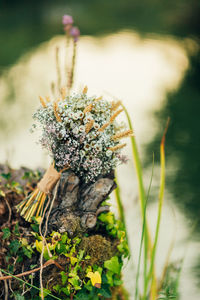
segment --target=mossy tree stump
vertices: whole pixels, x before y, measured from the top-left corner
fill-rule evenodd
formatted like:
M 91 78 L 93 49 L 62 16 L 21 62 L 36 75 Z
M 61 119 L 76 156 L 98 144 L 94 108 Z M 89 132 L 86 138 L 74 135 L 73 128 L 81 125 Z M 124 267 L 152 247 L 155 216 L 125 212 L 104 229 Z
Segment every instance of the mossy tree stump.
M 46 295 L 45 299 L 53 299 L 53 295 L 61 299 L 97 299 L 126 299 L 122 288 L 120 279 L 121 275 L 121 267 L 116 270 L 116 274 L 109 277 L 118 284 L 110 283 L 104 270 L 105 262 L 117 257 L 117 267 L 122 265 L 122 252 L 119 251 L 122 239 L 117 236 L 120 231 L 116 226 L 102 222 L 98 215 L 106 217 L 109 210 L 109 205 L 101 205 L 116 186 L 113 174 L 100 178 L 95 183 L 83 184 L 73 172 L 68 171 L 63 173 L 57 187 L 53 190 L 54 204 L 48 219 L 46 240 L 53 256 L 49 258 L 47 252 L 44 256 L 43 262 L 45 267 L 42 276 L 43 287 L 47 289 L 52 295 Z M 40 235 L 37 224 L 31 224 L 25 221 L 17 212 L 15 207 L 22 199 L 28 193 L 35 187 L 43 171 L 37 172 L 24 168 L 13 170 L 1 164 L 0 169 L 1 174 L 0 201 L 0 261 L 1 269 L 15 275 L 37 269 L 35 272 L 20 278 L 28 283 L 40 288 L 39 272 L 40 264 Z M 37 290 L 13 278 L 8 280 L 0 280 L 1 299 L 17 299 L 18 295 L 23 299 L 41 299 Z M 90 270 L 90 274 L 102 273 L 100 286 L 91 284 L 87 275 Z M 107 270 L 111 275 L 112 263 L 108 264 Z M 59 254 L 59 248 L 66 244 L 65 250 Z M 73 273 L 77 269 L 76 277 L 68 274 Z M 114 215 L 107 215 L 110 219 L 114 220 Z M 71 291 L 68 297 L 66 288 Z M 42 225 L 42 234 L 45 230 Z M 1 272 L 1 277 L 6 275 Z M 51 264 L 51 260 L 56 262 Z M 45 224 L 45 218 L 42 223 Z

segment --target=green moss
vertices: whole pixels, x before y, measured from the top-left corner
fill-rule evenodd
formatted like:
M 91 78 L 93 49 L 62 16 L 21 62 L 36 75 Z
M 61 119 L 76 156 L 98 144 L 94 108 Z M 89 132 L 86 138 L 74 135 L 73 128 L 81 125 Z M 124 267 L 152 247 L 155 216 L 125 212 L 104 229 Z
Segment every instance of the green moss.
M 88 237 L 84 237 L 81 242 L 80 247 L 81 248 L 85 251 L 86 254 L 90 256 L 89 264 L 93 265 L 95 264 L 101 266 L 104 262 L 105 261 L 110 259 L 116 253 L 113 253 L 113 248 L 111 242 L 111 241 L 100 235 L 96 235 L 98 234 L 91 236 Z

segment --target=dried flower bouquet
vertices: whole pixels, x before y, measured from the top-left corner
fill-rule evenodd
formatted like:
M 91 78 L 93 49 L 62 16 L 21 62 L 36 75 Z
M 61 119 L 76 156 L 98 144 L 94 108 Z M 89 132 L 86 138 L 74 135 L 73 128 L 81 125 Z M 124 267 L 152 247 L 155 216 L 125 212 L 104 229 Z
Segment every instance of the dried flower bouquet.
M 49 96 L 45 98 L 40 97 L 41 106 L 35 113 L 33 117 L 36 122 L 31 130 L 34 131 L 38 126 L 42 128 L 42 135 L 39 141 L 42 147 L 46 149 L 52 158 L 52 164 L 45 174 L 42 180 L 38 183 L 37 187 L 29 197 L 25 199 L 18 205 L 18 209 L 27 221 L 31 221 L 33 216 L 42 216 L 43 211 L 48 193 L 50 193 L 60 177 L 61 173 L 68 169 L 70 169 L 79 177 L 81 181 L 87 183 L 96 181 L 100 177 L 110 173 L 117 165 L 126 161 L 126 157 L 121 154 L 121 150 L 126 144 L 119 143 L 121 139 L 132 135 L 132 130 L 126 130 L 124 124 L 116 121 L 117 116 L 124 110 L 120 107 L 121 101 L 110 102 L 101 97 L 87 96 L 87 87 L 85 87 L 82 93 L 67 96 L 65 88 L 61 89 L 61 97 L 51 103 Z

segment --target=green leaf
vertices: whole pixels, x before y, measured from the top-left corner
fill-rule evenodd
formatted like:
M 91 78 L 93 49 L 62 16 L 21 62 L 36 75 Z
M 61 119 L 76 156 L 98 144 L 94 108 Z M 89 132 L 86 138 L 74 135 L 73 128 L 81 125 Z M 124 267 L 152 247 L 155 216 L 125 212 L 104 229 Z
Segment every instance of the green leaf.
M 68 238 L 68 237 L 67 233 L 64 233 L 61 238 L 62 243 L 65 244 Z
M 84 287 L 82 290 L 75 295 L 75 299 L 80 300 L 88 300 L 89 299 L 88 295 L 89 296 L 87 291 Z
M 15 188 L 15 187 L 19 186 L 19 183 L 15 181 L 12 181 L 11 183 L 11 187 Z
M 58 243 L 56 246 L 56 252 L 59 254 L 66 253 L 67 252 L 66 245 L 62 243 Z
M 79 253 L 78 258 L 80 262 L 83 258 L 84 252 L 84 250 L 80 250 Z
M 119 257 L 115 256 L 111 258 L 111 259 L 104 262 L 104 267 L 116 274 L 119 274 L 121 270 L 121 267 L 119 263 L 118 258 Z
M 39 224 L 31 224 L 31 226 L 34 232 L 39 233 Z
M 114 279 L 113 281 L 115 286 L 119 286 L 124 283 L 123 282 L 123 281 L 119 279 Z
M 23 247 L 22 249 L 25 256 L 28 256 L 26 257 L 31 258 L 32 256 L 32 251 L 29 251 L 27 248 Z
M 62 287 L 61 290 L 65 295 L 69 296 L 70 295 L 70 291 L 68 287 Z
M 62 282 L 63 286 L 65 284 L 67 280 L 67 276 L 65 272 L 63 271 L 59 274 L 61 274 Z
M 20 235 L 19 232 L 19 226 L 18 221 L 15 225 L 13 232 L 15 235 Z
M 11 252 L 11 253 L 16 254 L 21 245 L 19 241 L 18 240 L 14 240 L 10 243 L 9 248 Z
M 21 294 L 16 294 L 15 297 L 16 300 L 25 300 L 24 296 L 20 295 Z
M 98 217 L 99 220 L 107 224 L 109 224 L 113 225 L 114 223 L 114 218 L 113 214 L 109 212 L 110 213 L 101 213 Z
M 37 266 L 37 264 L 33 264 L 35 265 L 31 264 L 30 267 L 32 269 L 36 268 Z
M 8 271 L 12 274 L 14 270 L 14 265 L 8 265 Z
M 110 288 L 108 284 L 104 284 L 104 286 L 103 284 L 100 290 L 99 289 L 99 294 L 104 297 L 109 298 L 111 298 L 112 294 L 111 293 Z
M 17 260 L 16 261 L 17 263 L 21 263 L 24 259 L 22 256 L 18 256 Z
M 4 233 L 2 239 L 6 239 L 10 237 L 11 233 L 9 228 L 3 228 L 2 231 Z
M 72 284 L 75 289 L 76 290 L 80 290 L 81 289 L 80 285 L 80 281 L 78 276 L 74 276 L 74 277 L 69 279 L 68 281 Z
M 57 285 L 53 286 L 53 290 L 57 292 L 61 291 L 60 290 L 60 285 L 59 284 L 55 284 Z
M 51 291 L 47 289 L 45 289 L 44 287 L 43 292 L 44 297 L 49 296 L 47 295 L 51 294 Z M 40 290 L 39 296 L 41 297 L 41 292 Z
M 73 243 L 76 245 L 78 245 L 81 241 L 81 239 L 77 237 L 76 237 L 73 239 Z
M 11 173 L 1 173 L 1 175 L 4 179 L 9 180 L 11 177 Z
M 108 284 L 111 286 L 115 285 L 113 283 L 113 277 L 114 273 L 112 271 L 108 270 L 106 274 Z

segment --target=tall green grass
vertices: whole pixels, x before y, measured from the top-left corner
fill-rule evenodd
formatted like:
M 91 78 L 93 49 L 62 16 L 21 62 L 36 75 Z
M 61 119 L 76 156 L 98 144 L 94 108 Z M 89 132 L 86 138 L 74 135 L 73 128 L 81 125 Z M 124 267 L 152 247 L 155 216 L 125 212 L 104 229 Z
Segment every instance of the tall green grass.
M 156 227 L 155 235 L 153 245 L 150 236 L 150 232 L 146 215 L 147 202 L 148 200 L 153 174 L 153 172 L 151 176 L 150 185 L 146 195 L 143 179 L 143 173 L 142 166 L 135 137 L 134 136 L 130 137 L 131 141 L 132 151 L 132 155 L 134 163 L 138 186 L 139 198 L 141 212 L 142 224 L 142 234 L 140 243 L 139 256 L 137 268 L 136 280 L 135 295 L 135 300 L 140 299 L 146 300 L 147 299 L 156 300 L 158 295 L 157 284 L 157 280 L 155 274 L 155 260 L 159 234 L 162 211 L 163 206 L 165 183 L 165 138 L 169 123 L 169 119 L 161 141 L 160 148 L 160 167 L 161 171 L 160 182 L 160 187 L 158 205 L 158 211 Z M 122 200 L 120 193 L 120 188 L 118 187 L 115 193 L 119 211 L 120 218 L 124 223 L 124 225 L 126 228 L 125 215 L 123 207 Z M 139 296 L 139 290 L 138 285 L 140 269 L 142 249 L 143 244 L 144 245 L 143 270 L 143 292 Z M 128 122 L 129 128 L 133 130 L 131 119 L 128 112 L 126 108 L 122 105 Z
M 141 262 L 142 248 L 143 244 L 144 232 L 146 216 L 146 212 L 147 204 L 149 197 L 150 192 L 153 178 L 154 166 L 154 153 L 153 155 L 152 171 L 151 175 L 150 182 L 148 190 L 147 197 L 145 204 L 144 211 L 144 215 L 145 217 L 143 218 L 142 233 L 140 243 L 139 254 L 137 268 L 136 276 L 135 293 L 135 300 L 139 299 L 138 298 L 139 289 L 138 285 L 139 281 L 140 268 Z

